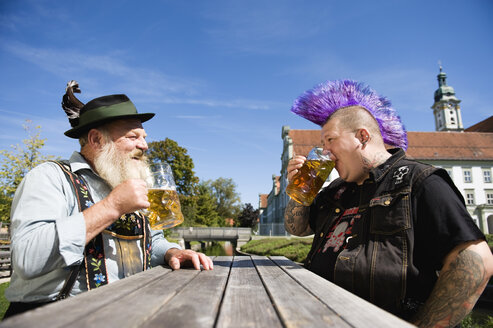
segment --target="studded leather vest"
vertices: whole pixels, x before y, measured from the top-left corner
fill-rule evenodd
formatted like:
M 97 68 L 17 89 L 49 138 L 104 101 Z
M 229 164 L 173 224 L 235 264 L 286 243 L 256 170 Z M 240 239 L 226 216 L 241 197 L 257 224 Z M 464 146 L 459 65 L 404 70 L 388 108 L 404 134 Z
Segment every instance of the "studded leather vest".
M 402 317 L 408 317 L 404 312 L 408 312 L 406 294 L 406 282 L 409 266 L 413 266 L 414 226 L 411 203 L 412 192 L 417 189 L 424 179 L 434 173 L 439 174 L 449 183 L 462 200 L 463 199 L 445 170 L 407 159 L 403 150 L 398 150 L 382 167 L 374 179 L 370 183 L 364 203 L 360 204 L 358 210 L 362 217 L 353 224 L 351 237 L 347 239 L 347 244 L 337 257 L 333 274 L 334 283 L 386 310 Z M 317 195 L 317 200 L 310 209 L 315 220 L 315 234 L 313 244 L 305 264 L 308 269 L 315 254 L 322 244 L 334 221 L 346 210 L 338 199 L 346 183 L 339 178 Z

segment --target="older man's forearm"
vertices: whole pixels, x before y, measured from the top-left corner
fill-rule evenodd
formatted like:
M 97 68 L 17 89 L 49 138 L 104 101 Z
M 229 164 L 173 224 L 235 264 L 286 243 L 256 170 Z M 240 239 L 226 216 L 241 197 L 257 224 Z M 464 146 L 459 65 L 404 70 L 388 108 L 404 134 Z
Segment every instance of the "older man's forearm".
M 309 235 L 313 233 L 309 225 L 309 207 L 304 206 L 290 199 L 286 207 L 284 215 L 284 225 L 287 232 L 293 235 L 300 236 L 305 236 Z

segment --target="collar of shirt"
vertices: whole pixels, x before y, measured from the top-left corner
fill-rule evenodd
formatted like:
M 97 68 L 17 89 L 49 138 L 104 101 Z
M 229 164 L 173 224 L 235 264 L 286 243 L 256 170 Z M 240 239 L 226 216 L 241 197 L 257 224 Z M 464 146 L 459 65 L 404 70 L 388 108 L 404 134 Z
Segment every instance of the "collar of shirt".
M 69 162 L 72 172 L 76 172 L 83 169 L 87 169 L 91 170 L 94 174 L 96 174 L 92 169 L 85 159 L 80 153 L 75 151 L 71 156 L 69 160 Z
M 394 148 L 387 151 L 393 155 L 389 159 L 377 167 L 371 170 L 369 175 L 369 179 L 365 180 L 365 183 L 370 182 L 377 182 L 383 179 L 383 178 L 390 170 L 394 166 L 396 162 L 405 157 L 405 153 L 403 149 L 398 148 Z

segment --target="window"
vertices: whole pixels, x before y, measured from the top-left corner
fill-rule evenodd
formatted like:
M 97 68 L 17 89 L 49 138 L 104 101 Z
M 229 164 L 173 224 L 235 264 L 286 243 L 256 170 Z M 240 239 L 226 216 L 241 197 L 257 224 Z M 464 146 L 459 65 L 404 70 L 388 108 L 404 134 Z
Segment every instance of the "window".
M 489 205 L 493 205 L 493 190 L 488 190 L 484 191 L 486 192 L 486 204 Z
M 483 169 L 483 181 L 486 183 L 490 183 L 492 182 L 491 177 L 491 170 L 489 169 Z
M 464 182 L 467 183 L 472 183 L 472 174 L 471 169 L 463 169 Z
M 465 200 L 467 205 L 473 205 L 475 204 L 474 195 L 474 191 L 472 190 L 465 190 L 466 200 Z
M 452 168 L 444 168 L 450 177 L 453 178 Z

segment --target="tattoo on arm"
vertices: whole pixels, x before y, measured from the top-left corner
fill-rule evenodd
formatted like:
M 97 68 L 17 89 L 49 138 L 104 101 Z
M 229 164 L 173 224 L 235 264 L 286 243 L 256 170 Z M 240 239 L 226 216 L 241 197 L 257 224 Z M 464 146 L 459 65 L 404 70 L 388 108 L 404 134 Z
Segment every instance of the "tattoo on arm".
M 422 307 L 415 318 L 414 323 L 420 327 L 452 327 L 458 324 L 472 309 L 487 284 L 486 271 L 481 256 L 472 250 L 464 249 L 458 253 L 456 258 L 450 263 L 450 267 L 445 271 L 442 271 L 430 296 L 426 302 Z
M 301 205 L 290 199 L 286 207 L 284 215 L 285 227 L 288 232 L 294 235 L 301 236 L 305 236 L 311 234 L 311 229 L 309 225 L 309 207 Z

